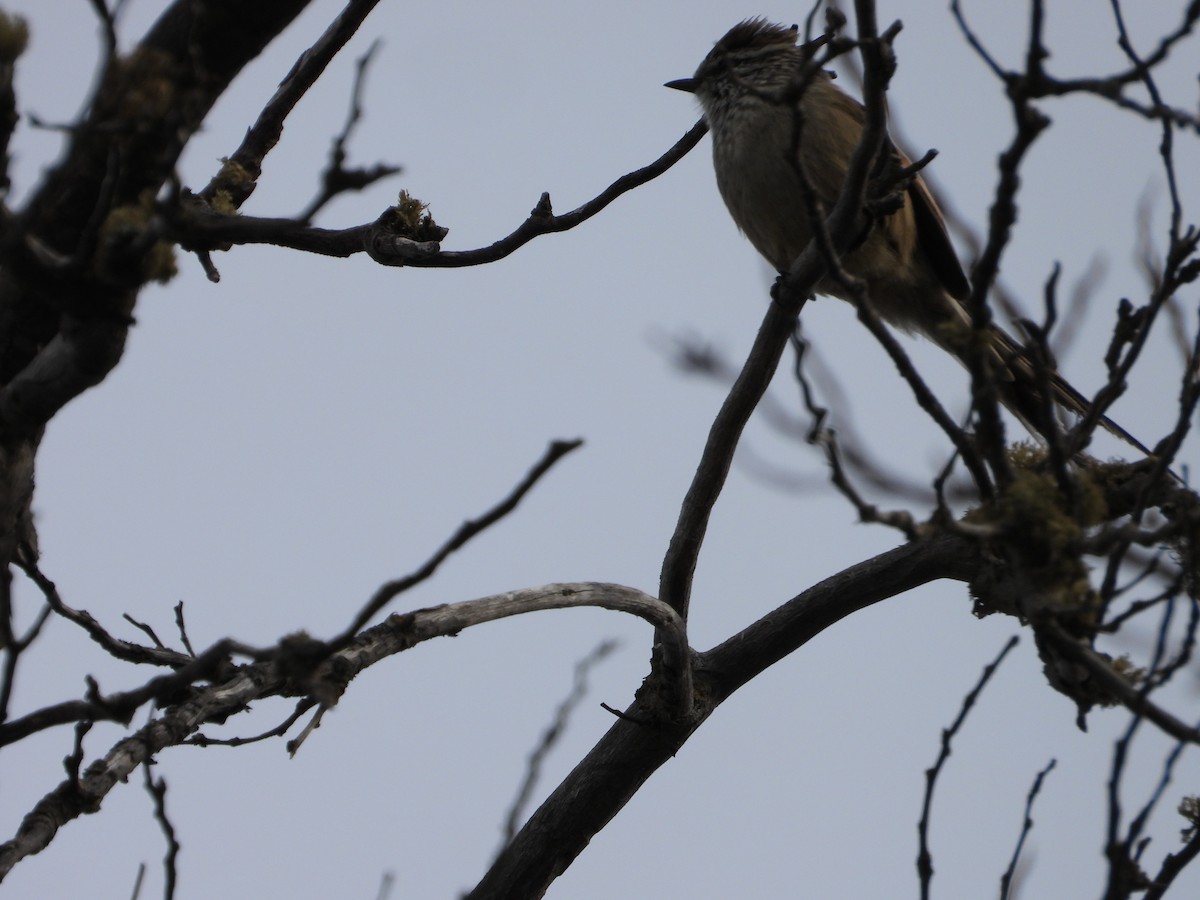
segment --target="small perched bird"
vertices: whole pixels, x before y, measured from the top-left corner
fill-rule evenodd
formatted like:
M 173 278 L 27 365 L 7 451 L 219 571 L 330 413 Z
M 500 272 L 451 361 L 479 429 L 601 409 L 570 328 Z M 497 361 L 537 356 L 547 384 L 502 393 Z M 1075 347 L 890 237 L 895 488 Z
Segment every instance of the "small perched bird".
M 822 205 L 831 210 L 840 195 L 850 162 L 864 129 L 865 108 L 835 85 L 829 73 L 817 71 L 798 99 L 802 122 L 797 152 L 795 107 L 779 102 L 809 57 L 796 43 L 798 30 L 752 18 L 733 27 L 710 51 L 692 77 L 669 82 L 665 86 L 693 93 L 700 100 L 712 137 L 714 167 L 719 191 L 734 221 L 756 248 L 779 272 L 786 272 L 809 243 L 813 232 L 793 154 L 798 152 L 800 164 Z M 972 325 L 963 304 L 971 289 L 949 238 L 938 205 L 920 176 L 914 176 L 903 193 L 901 207 L 877 220 L 868 234 L 842 258 L 843 269 L 865 283 L 869 306 L 882 319 L 906 331 L 923 334 L 964 362 Z M 994 326 L 988 333 L 999 398 L 1028 428 L 1043 419 L 1033 363 L 1025 350 Z M 1078 415 L 1087 411 L 1088 401 L 1053 372 L 1049 379 L 1055 402 Z M 842 283 L 828 275 L 815 285 L 817 293 L 850 299 Z M 1144 451 L 1145 447 L 1105 418 L 1103 426 Z M 895 164 L 906 167 L 910 161 L 892 146 Z

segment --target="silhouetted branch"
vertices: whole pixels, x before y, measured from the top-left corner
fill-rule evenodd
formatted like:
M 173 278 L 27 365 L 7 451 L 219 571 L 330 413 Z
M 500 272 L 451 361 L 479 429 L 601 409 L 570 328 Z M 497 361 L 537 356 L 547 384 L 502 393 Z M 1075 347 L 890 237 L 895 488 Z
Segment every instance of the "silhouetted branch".
M 1185 847 L 1176 853 L 1166 855 L 1156 875 L 1146 891 L 1143 900 L 1162 900 L 1167 890 L 1182 871 L 1200 855 L 1200 828 L 1196 827 L 1194 817 L 1194 797 L 1193 802 L 1193 823 L 1190 829 L 1185 830 Z M 1182 804 L 1180 812 L 1185 812 Z
M 1015 873 L 1025 841 L 1033 826 L 1032 809 L 1035 800 L 1040 791 L 1044 778 L 1056 766 L 1056 760 L 1051 759 L 1047 766 L 1038 772 L 1027 796 L 1022 826 L 1017 843 L 1009 864 L 1001 878 L 1000 900 L 1009 900 L 1013 895 L 1011 890 Z
M 682 504 L 679 516 L 660 574 L 660 598 L 686 619 L 690 597 L 692 578 L 712 509 L 724 485 L 738 440 L 745 426 L 773 377 L 806 294 L 820 276 L 822 262 L 811 246 L 800 258 L 808 263 L 803 279 L 795 279 L 799 289 L 777 289 L 746 362 L 713 423 L 695 475 Z
M 396 230 L 394 214 L 389 210 L 373 223 L 337 230 L 316 228 L 294 219 L 224 215 L 197 203 L 165 211 L 168 217 L 167 232 L 188 248 L 263 243 L 341 258 L 364 252 L 381 265 L 448 268 L 486 264 L 502 259 L 539 236 L 570 230 L 603 210 L 618 197 L 660 175 L 682 158 L 707 132 L 706 124 L 699 122 L 654 163 L 620 177 L 596 197 L 569 213 L 554 215 L 548 192 L 543 194 L 527 219 L 507 236 L 485 247 L 464 251 L 442 251 L 439 241 L 446 229 L 438 229 L 439 237 L 420 241 Z
M 34 621 L 22 636 L 18 638 L 10 633 L 1 650 L 4 660 L 0 679 L 0 722 L 7 720 L 9 707 L 17 668 L 21 655 L 30 647 L 40 634 L 52 610 L 48 603 L 40 611 Z
M 1071 661 L 1079 665 L 1100 691 L 1109 695 L 1127 709 L 1153 723 L 1170 736 L 1189 743 L 1200 744 L 1200 730 L 1189 726 L 1153 702 L 1113 668 L 1112 664 L 1093 649 L 1068 635 L 1057 624 L 1047 623 L 1039 627 L 1040 635 L 1052 640 L 1056 649 Z
M 633 614 L 650 622 L 660 635 L 669 636 L 672 658 L 688 658 L 682 623 L 669 607 L 633 588 L 600 583 L 546 585 L 392 616 L 361 634 L 351 644 L 322 663 L 315 672 L 299 671 L 288 653 L 288 638 L 265 660 L 221 674 L 219 667 L 228 655 L 232 642 L 220 642 L 173 675 L 157 677 L 138 690 L 101 697 L 96 690 L 88 700 L 60 704 L 0 726 L 0 746 L 52 725 L 73 721 L 115 720 L 127 723 L 138 707 L 154 699 L 164 711 L 145 726 L 118 742 L 107 754 L 45 795 L 25 817 L 13 838 L 0 845 L 0 880 L 21 860 L 46 848 L 61 826 L 83 814 L 97 811 L 110 791 L 128 778 L 134 769 L 166 748 L 186 742 L 205 722 L 222 721 L 261 698 L 302 692 L 314 695 L 326 709 L 358 673 L 378 661 L 432 639 L 455 634 L 479 624 L 540 610 L 595 607 Z M 194 687 L 197 681 L 210 681 L 209 687 Z
M 299 57 L 235 152 L 225 160 L 221 170 L 198 195 L 210 204 L 223 194 L 223 203 L 239 209 L 256 187 L 265 157 L 277 144 L 282 133 L 284 121 L 299 101 L 310 89 L 336 55 L 354 35 L 380 0 L 349 0 L 341 12 L 316 42 Z
M 168 847 L 163 857 L 164 883 L 164 900 L 174 900 L 177 883 L 177 859 L 181 846 L 178 841 L 175 829 L 167 813 L 166 806 L 167 785 L 164 779 L 154 779 L 151 769 L 152 760 L 146 759 L 142 764 L 144 775 L 144 787 L 150 795 L 153 803 L 155 820 L 159 823 Z
M 266 731 L 250 737 L 212 738 L 199 732 L 181 743 L 204 747 L 217 746 L 237 747 L 263 741 L 286 734 L 299 718 L 317 703 L 312 698 L 305 698 L 298 701 L 293 712 L 278 725 Z
M 670 759 L 716 708 L 742 686 L 840 620 L 868 606 L 939 578 L 969 579 L 979 559 L 970 544 L 955 535 L 910 543 L 855 565 L 815 585 L 700 656 L 693 663 L 697 685 L 691 717 L 675 719 L 663 714 L 660 694 L 644 687 L 634 702 L 530 818 L 468 897 L 474 899 L 539 895 L 638 790 L 657 768 Z
M 137 710 L 148 702 L 157 701 L 162 705 L 171 703 L 196 682 L 215 678 L 223 674 L 231 648 L 231 642 L 220 641 L 199 656 L 171 674 L 157 676 L 138 689 L 106 695 L 90 690 L 88 699 L 64 701 L 0 724 L 0 747 L 6 746 L 31 734 L 60 725 L 81 721 L 114 721 L 127 725 Z
M 360 168 L 346 169 L 345 164 L 347 154 L 346 147 L 352 132 L 363 116 L 362 97 L 367 69 L 381 43 L 377 38 L 367 51 L 356 61 L 356 70 L 348 115 L 342 131 L 337 135 L 332 144 L 328 161 L 321 175 L 321 190 L 295 219 L 303 223 L 310 223 L 319 211 L 334 198 L 343 193 L 362 190 L 381 179 L 400 173 L 403 169 L 396 165 L 378 163 L 368 169 Z
M 525 775 L 505 821 L 502 833 L 502 846 L 512 839 L 534 789 L 541 775 L 543 761 L 559 740 L 564 732 L 572 714 L 587 693 L 587 678 L 590 670 L 614 651 L 618 642 L 607 638 L 576 664 L 572 687 L 569 694 L 559 705 L 550 724 L 529 756 Z
M 921 900 L 928 900 L 934 869 L 928 843 L 928 832 L 934 789 L 941 771 L 951 752 L 951 743 L 985 687 L 1005 657 L 1020 641 L 1014 634 L 1006 643 L 995 659 L 985 667 L 975 686 L 964 698 L 960 711 L 951 726 L 942 732 L 939 754 L 933 766 L 925 771 L 926 784 L 921 815 L 918 824 L 919 851 L 916 863 L 919 877 Z
M 857 510 L 861 522 L 877 522 L 899 529 L 910 541 L 917 537 L 917 527 L 911 514 L 903 510 L 883 511 L 865 501 L 850 481 L 842 463 L 841 449 L 835 432 L 824 425 L 828 410 L 818 405 L 813 392 L 803 371 L 802 360 L 809 345 L 800 338 L 797 330 L 792 337 L 792 343 L 796 353 L 795 376 L 802 392 L 804 405 L 812 417 L 813 423 L 808 436 L 808 442 L 823 448 L 830 471 L 831 482 Z
M 126 617 L 133 624 L 149 634 L 156 647 L 149 647 L 118 639 L 101 626 L 87 610 L 76 610 L 68 606 L 61 597 L 55 584 L 44 574 L 34 560 L 18 560 L 17 564 L 43 594 L 50 608 L 59 616 L 82 628 L 94 642 L 115 658 L 135 663 L 174 667 L 187 664 L 194 657 L 166 648 L 149 627 Z
M 582 439 L 569 441 L 557 440 L 551 443 L 543 456 L 520 483 L 499 503 L 477 519 L 467 521 L 417 570 L 409 575 L 381 585 L 343 633 L 330 642 L 331 649 L 338 649 L 350 641 L 361 628 L 394 598 L 430 577 L 447 558 L 474 537 L 513 511 L 522 499 L 534 486 L 561 458 L 582 445 Z

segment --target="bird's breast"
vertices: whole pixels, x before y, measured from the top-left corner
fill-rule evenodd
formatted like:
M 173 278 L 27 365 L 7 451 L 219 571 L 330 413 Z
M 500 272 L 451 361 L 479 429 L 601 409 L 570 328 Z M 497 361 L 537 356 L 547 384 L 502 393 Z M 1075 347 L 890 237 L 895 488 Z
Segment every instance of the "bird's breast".
M 785 270 L 808 242 L 811 234 L 794 162 L 789 157 L 794 153 L 792 119 L 760 101 L 735 111 L 731 121 L 713 128 L 713 156 L 718 188 L 732 218 L 759 252 L 779 270 Z

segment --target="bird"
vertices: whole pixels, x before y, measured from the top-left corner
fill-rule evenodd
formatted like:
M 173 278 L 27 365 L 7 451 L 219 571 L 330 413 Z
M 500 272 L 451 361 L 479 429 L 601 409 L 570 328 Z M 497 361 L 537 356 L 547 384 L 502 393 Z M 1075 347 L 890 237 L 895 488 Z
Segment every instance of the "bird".
M 712 136 L 713 163 L 718 189 L 734 222 L 758 251 L 779 272 L 784 274 L 809 243 L 814 233 L 797 161 L 825 210 L 836 205 L 865 125 L 865 107 L 835 84 L 832 73 L 816 69 L 797 100 L 791 99 L 797 77 L 812 54 L 797 44 L 798 29 L 752 17 L 736 25 L 715 44 L 691 77 L 667 82 L 665 86 L 696 95 Z M 866 303 L 880 318 L 906 332 L 925 336 L 966 365 L 976 335 L 965 304 L 972 288 L 948 234 L 943 215 L 927 184 L 917 173 L 907 182 L 895 210 L 880 217 L 841 259 L 843 269 L 866 285 Z M 1000 328 L 989 324 L 983 336 L 999 399 L 1033 435 L 1040 434 L 1034 423 L 1044 422 L 1041 380 L 1031 353 Z M 1085 415 L 1092 404 L 1045 363 L 1042 368 L 1053 402 L 1075 415 Z M 842 280 L 826 274 L 816 285 L 814 292 L 850 301 L 852 295 Z M 1145 454 L 1151 451 L 1105 416 L 1099 424 Z M 911 161 L 888 139 L 886 149 L 896 167 L 909 167 Z M 803 121 L 797 142 L 796 102 Z

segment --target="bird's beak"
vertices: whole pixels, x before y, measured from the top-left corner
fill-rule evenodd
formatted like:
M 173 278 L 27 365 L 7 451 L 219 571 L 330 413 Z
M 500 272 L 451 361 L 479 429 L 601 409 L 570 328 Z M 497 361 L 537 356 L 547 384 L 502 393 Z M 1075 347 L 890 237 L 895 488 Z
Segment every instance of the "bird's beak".
M 665 87 L 690 93 L 695 93 L 697 85 L 696 79 L 689 77 L 670 81 L 664 84 Z

